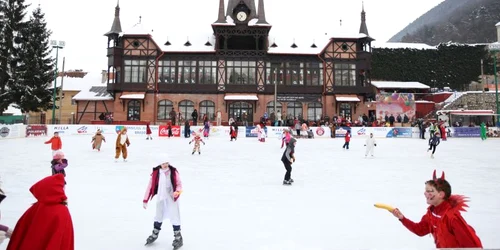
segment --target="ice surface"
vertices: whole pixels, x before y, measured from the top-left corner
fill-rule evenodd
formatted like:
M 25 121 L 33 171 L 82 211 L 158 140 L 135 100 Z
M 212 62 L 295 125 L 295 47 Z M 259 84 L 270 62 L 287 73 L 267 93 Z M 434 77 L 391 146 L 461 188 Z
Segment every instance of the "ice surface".
M 157 241 L 149 248 L 143 246 L 152 229 L 154 210 L 153 202 L 147 210 L 142 209 L 142 200 L 151 168 L 163 158 L 179 169 L 185 189 L 180 199 L 184 250 L 239 249 L 257 250 L 329 249 L 433 249 L 434 245 L 431 236 L 418 237 L 406 230 L 397 219 L 387 212 L 373 207 L 373 203 L 380 202 L 399 207 L 408 218 L 418 221 L 425 212 L 424 182 L 431 178 L 433 169 L 444 170 L 453 188 L 453 193 L 471 196 L 470 209 L 463 216 L 476 230 L 486 248 L 500 248 L 498 233 L 500 229 L 500 168 L 497 157 L 500 140 L 489 139 L 483 142 L 479 139 L 451 139 L 440 144 L 435 159 L 430 159 L 425 141 L 417 139 L 378 139 L 374 159 L 364 159 L 363 139 L 352 138 L 350 151 L 342 151 L 343 139 L 298 139 L 296 151 L 297 162 L 293 167 L 292 177 L 296 180 L 293 186 L 282 186 L 284 171 L 280 160 L 282 153 L 281 140 L 269 138 L 264 144 L 248 137 L 231 143 L 228 138 L 210 138 L 201 147 L 202 154 L 193 156 L 187 139 L 155 139 L 147 142 L 144 137 L 130 136 L 129 162 L 113 163 L 115 136 L 109 134 L 101 152 L 91 151 L 90 136 L 63 136 L 63 149 L 69 161 L 66 192 L 69 198 L 69 207 L 73 218 L 77 250 L 106 250 L 171 249 L 173 234 L 167 220 Z M 27 189 L 38 180 L 50 174 L 50 146 L 42 144 L 47 138 L 0 140 L 0 174 L 7 197 L 0 206 L 2 213 L 1 223 L 13 226 L 16 221 L 34 200 Z M 0 248 L 6 249 L 7 240 Z

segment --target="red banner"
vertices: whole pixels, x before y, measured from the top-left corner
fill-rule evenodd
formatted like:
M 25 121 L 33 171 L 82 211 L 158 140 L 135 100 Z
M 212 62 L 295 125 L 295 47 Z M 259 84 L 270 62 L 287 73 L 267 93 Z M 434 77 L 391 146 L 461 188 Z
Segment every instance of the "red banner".
M 47 126 L 43 124 L 40 124 L 36 125 L 28 125 L 26 128 L 26 137 L 31 136 L 37 136 L 46 135 L 47 133 Z
M 159 137 L 168 137 L 168 130 L 166 125 L 160 125 L 159 128 L 158 132 Z M 173 137 L 180 137 L 181 133 L 181 130 L 180 126 L 172 126 L 171 128 Z

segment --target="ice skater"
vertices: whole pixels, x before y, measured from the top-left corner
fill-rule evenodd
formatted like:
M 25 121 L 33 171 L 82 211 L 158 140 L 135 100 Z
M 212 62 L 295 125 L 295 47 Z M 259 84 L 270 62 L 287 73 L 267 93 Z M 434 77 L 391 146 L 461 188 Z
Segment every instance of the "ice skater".
M 58 151 L 62 149 L 62 142 L 58 132 L 54 132 L 54 134 L 52 138 L 45 142 L 45 144 L 51 144 L 52 154 L 53 157 Z
M 10 228 L 4 225 L 0 224 L 0 245 L 2 245 L 2 243 L 5 239 L 10 238 L 13 232 L 14 231 Z M 0 204 L 6 197 L 6 196 L 2 189 L 0 187 Z
M 153 168 L 143 201 L 143 206 L 145 210 L 149 200 L 152 200 L 155 195 L 157 196 L 156 207 L 156 214 L 154 218 L 153 229 L 152 234 L 147 238 L 146 245 L 150 244 L 157 240 L 162 224 L 165 219 L 169 219 L 172 225 L 174 234 L 174 239 L 172 245 L 174 249 L 179 249 L 183 244 L 183 239 L 181 233 L 181 225 L 178 199 L 182 191 L 182 184 L 178 170 L 167 162 L 164 162 Z
M 439 132 L 435 132 L 434 136 L 432 136 L 429 140 L 429 149 L 426 151 L 428 152 L 432 149 L 431 159 L 432 158 L 434 158 L 434 153 L 435 155 L 436 148 L 440 143 Z
M 152 133 L 149 122 L 146 124 L 146 133 L 147 137 L 146 140 L 153 140 L 152 135 Z
M 97 149 L 100 153 L 100 147 L 101 149 L 102 142 L 106 142 L 105 139 L 106 138 L 102 135 L 101 130 L 97 130 L 96 134 L 92 137 L 92 141 L 91 141 L 93 150 L 94 149 Z
M 433 179 L 429 180 L 425 183 L 425 191 L 424 195 L 429 206 L 425 214 L 422 218 L 420 222 L 415 223 L 404 216 L 398 208 L 393 209 L 391 213 L 402 222 L 402 223 L 408 230 L 421 237 L 430 234 L 432 235 L 437 248 L 482 248 L 482 244 L 474 229 L 466 222 L 461 213 L 467 206 L 468 198 L 461 195 L 451 195 L 451 186 L 445 178 L 444 171 L 440 178 L 436 178 L 436 172 L 434 169 Z
M 120 132 L 117 138 L 116 143 L 116 148 L 115 161 L 116 163 L 120 155 L 123 155 L 123 161 L 125 162 L 127 161 L 128 153 L 127 147 L 131 144 L 130 143 L 127 133 L 127 131 L 126 127 L 123 127 Z
M 371 156 L 374 157 L 374 147 L 378 146 L 377 145 L 375 139 L 374 137 L 373 139 L 373 133 L 370 133 L 369 137 L 367 138 L 364 146 L 366 147 L 365 155 L 365 159 L 368 155 L 369 152 Z
M 283 131 L 282 137 L 282 141 L 281 148 L 282 148 L 286 145 L 287 147 L 292 137 L 291 135 L 291 131 L 286 128 Z
M 295 161 L 295 150 L 296 142 L 297 142 L 295 138 L 291 138 L 282 156 L 281 160 L 283 163 L 286 170 L 286 173 L 283 181 L 283 185 L 291 185 L 294 181 L 291 177 L 292 165 Z
M 62 151 L 58 151 L 53 157 L 53 161 L 52 159 L 51 164 L 52 175 L 60 174 L 64 174 L 63 175 L 65 178 L 66 176 L 65 168 L 68 166 L 68 162 L 63 152 Z M 65 183 L 66 185 L 66 180 Z
M 196 151 L 199 153 L 197 154 L 201 154 L 200 149 L 200 143 L 204 143 L 202 144 L 205 145 L 205 143 L 199 134 L 195 134 L 195 137 L 188 143 L 191 144 L 193 142 L 195 142 L 192 153 L 193 156 Z
M 230 137 L 230 141 L 237 140 L 238 128 L 236 123 L 234 123 L 230 125 L 230 133 L 229 131 Z
M 351 135 L 349 130 L 348 129 L 345 135 L 345 142 L 343 146 L 343 149 L 345 149 L 349 150 L 349 147 Z

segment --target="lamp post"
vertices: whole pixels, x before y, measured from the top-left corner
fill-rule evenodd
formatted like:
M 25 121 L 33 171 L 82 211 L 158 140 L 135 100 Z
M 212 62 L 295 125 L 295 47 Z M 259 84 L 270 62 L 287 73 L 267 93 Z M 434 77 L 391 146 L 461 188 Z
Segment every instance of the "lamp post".
M 56 48 L 56 66 L 54 79 L 53 94 L 53 98 L 52 117 L 52 124 L 56 124 L 55 121 L 56 97 L 57 93 L 56 88 L 57 90 L 58 65 L 58 51 L 59 49 L 63 49 L 65 45 L 65 43 L 64 41 L 60 41 L 52 40 L 50 41 L 52 48 Z
M 496 111 L 497 125 L 499 125 L 500 124 L 498 120 L 500 113 L 499 101 L 498 86 L 497 66 L 497 55 L 500 50 L 500 42 L 496 42 L 498 43 L 493 43 L 489 45 L 489 50 L 494 53 L 493 54 L 494 73 L 496 97 Z
M 278 79 L 277 81 L 278 75 L 278 70 L 276 67 L 275 71 L 275 75 L 274 92 L 274 109 L 275 119 L 278 119 L 277 114 L 277 83 Z

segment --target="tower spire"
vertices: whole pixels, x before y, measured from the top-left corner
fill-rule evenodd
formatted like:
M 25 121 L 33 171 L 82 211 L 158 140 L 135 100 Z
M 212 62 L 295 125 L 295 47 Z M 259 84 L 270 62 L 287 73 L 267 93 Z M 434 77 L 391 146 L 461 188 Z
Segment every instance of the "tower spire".
M 218 19 L 217 19 L 216 23 L 227 23 L 226 20 L 224 10 L 225 9 L 224 6 L 224 0 L 220 0 L 219 5 L 218 15 Z
M 119 35 L 122 31 L 120 19 L 120 13 L 119 0 L 117 1 L 117 5 L 115 8 L 115 15 L 112 26 L 109 32 L 106 33 L 105 36 L 115 35 Z
M 361 23 L 359 33 L 360 33 L 364 34 L 368 36 L 369 35 L 366 23 L 366 13 L 364 9 L 364 0 L 362 3 L 361 21 Z
M 268 24 L 268 22 L 266 20 L 264 4 L 264 0 L 259 0 L 258 5 L 258 19 L 257 24 Z

